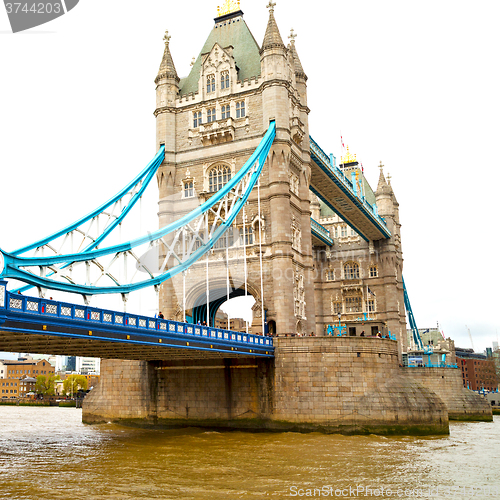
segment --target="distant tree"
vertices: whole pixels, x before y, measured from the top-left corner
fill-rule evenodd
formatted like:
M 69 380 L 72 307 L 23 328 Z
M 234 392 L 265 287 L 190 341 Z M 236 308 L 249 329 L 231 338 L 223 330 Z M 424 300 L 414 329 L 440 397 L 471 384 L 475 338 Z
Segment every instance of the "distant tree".
M 63 382 L 63 392 L 67 395 L 75 395 L 79 389 L 83 390 L 87 390 L 88 383 L 87 382 L 87 378 L 81 375 L 75 374 L 68 376 Z
M 59 375 L 55 376 L 53 375 L 47 376 L 43 375 L 39 375 L 36 382 L 35 387 L 35 392 L 42 395 L 51 396 L 55 394 L 55 384 L 56 380 L 60 380 Z

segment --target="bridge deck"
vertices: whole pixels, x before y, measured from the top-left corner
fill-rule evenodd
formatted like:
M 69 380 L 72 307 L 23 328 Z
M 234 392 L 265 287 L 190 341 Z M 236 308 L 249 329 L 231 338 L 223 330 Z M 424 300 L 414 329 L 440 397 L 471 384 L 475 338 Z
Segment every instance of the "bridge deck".
M 274 357 L 273 338 L 267 337 L 131 314 L 18 295 L 6 291 L 5 282 L 0 284 L 0 350 L 11 352 L 36 352 L 50 354 L 73 355 L 105 358 L 124 359 L 156 360 L 180 358 L 198 359 L 242 356 Z
M 376 209 L 369 204 L 363 196 L 356 192 L 351 182 L 345 176 L 341 170 L 331 164 L 328 157 L 312 138 L 310 138 L 311 161 L 311 176 L 310 189 L 330 208 L 336 213 L 359 234 L 367 241 L 385 239 L 389 238 L 391 234 L 382 218 L 377 214 Z

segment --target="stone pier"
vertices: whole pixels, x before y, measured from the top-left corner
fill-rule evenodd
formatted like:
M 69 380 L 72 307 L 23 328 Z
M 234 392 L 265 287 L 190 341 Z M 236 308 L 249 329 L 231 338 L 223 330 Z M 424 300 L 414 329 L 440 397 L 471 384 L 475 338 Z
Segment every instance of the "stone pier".
M 397 343 L 389 339 L 348 337 L 282 337 L 275 339 L 275 360 L 249 358 L 182 360 L 155 362 L 103 360 L 101 382 L 84 400 L 83 421 L 87 423 L 109 422 L 152 427 L 170 427 L 195 426 L 217 428 L 287 431 L 315 431 L 345 433 L 409 434 L 432 435 L 449 433 L 448 419 L 491 420 L 491 410 L 480 397 L 463 389 L 453 369 L 408 369 L 399 367 Z
M 437 395 L 445 404 L 448 411 L 449 420 L 489 421 L 493 420 L 491 406 L 486 399 L 474 392 L 463 387 L 463 382 L 461 373 L 458 368 L 407 368 L 405 371 L 408 378 L 419 383 Z

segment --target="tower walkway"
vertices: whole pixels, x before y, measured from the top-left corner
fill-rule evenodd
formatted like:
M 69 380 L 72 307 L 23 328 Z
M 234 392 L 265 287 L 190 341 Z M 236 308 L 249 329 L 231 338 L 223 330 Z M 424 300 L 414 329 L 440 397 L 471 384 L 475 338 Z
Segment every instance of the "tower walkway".
M 333 165 L 330 159 L 317 143 L 310 136 L 311 168 L 311 176 L 310 189 L 316 195 L 331 209 L 338 215 L 366 241 L 373 241 L 390 238 L 391 234 L 384 220 L 378 215 L 376 206 L 369 204 L 356 187 L 344 174 L 339 168 Z

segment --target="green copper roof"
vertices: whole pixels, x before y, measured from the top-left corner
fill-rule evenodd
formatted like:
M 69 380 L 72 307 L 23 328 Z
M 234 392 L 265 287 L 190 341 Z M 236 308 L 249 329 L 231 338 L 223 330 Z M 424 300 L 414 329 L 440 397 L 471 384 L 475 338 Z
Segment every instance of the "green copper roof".
M 201 66 L 201 55 L 210 52 L 216 42 L 223 48 L 233 46 L 233 54 L 238 70 L 238 79 L 243 80 L 247 78 L 255 77 L 261 75 L 260 50 L 259 46 L 250 31 L 245 21 L 241 18 L 234 18 L 216 24 L 213 29 L 203 47 L 187 78 L 181 79 L 180 86 L 180 91 L 181 95 L 197 92 Z

